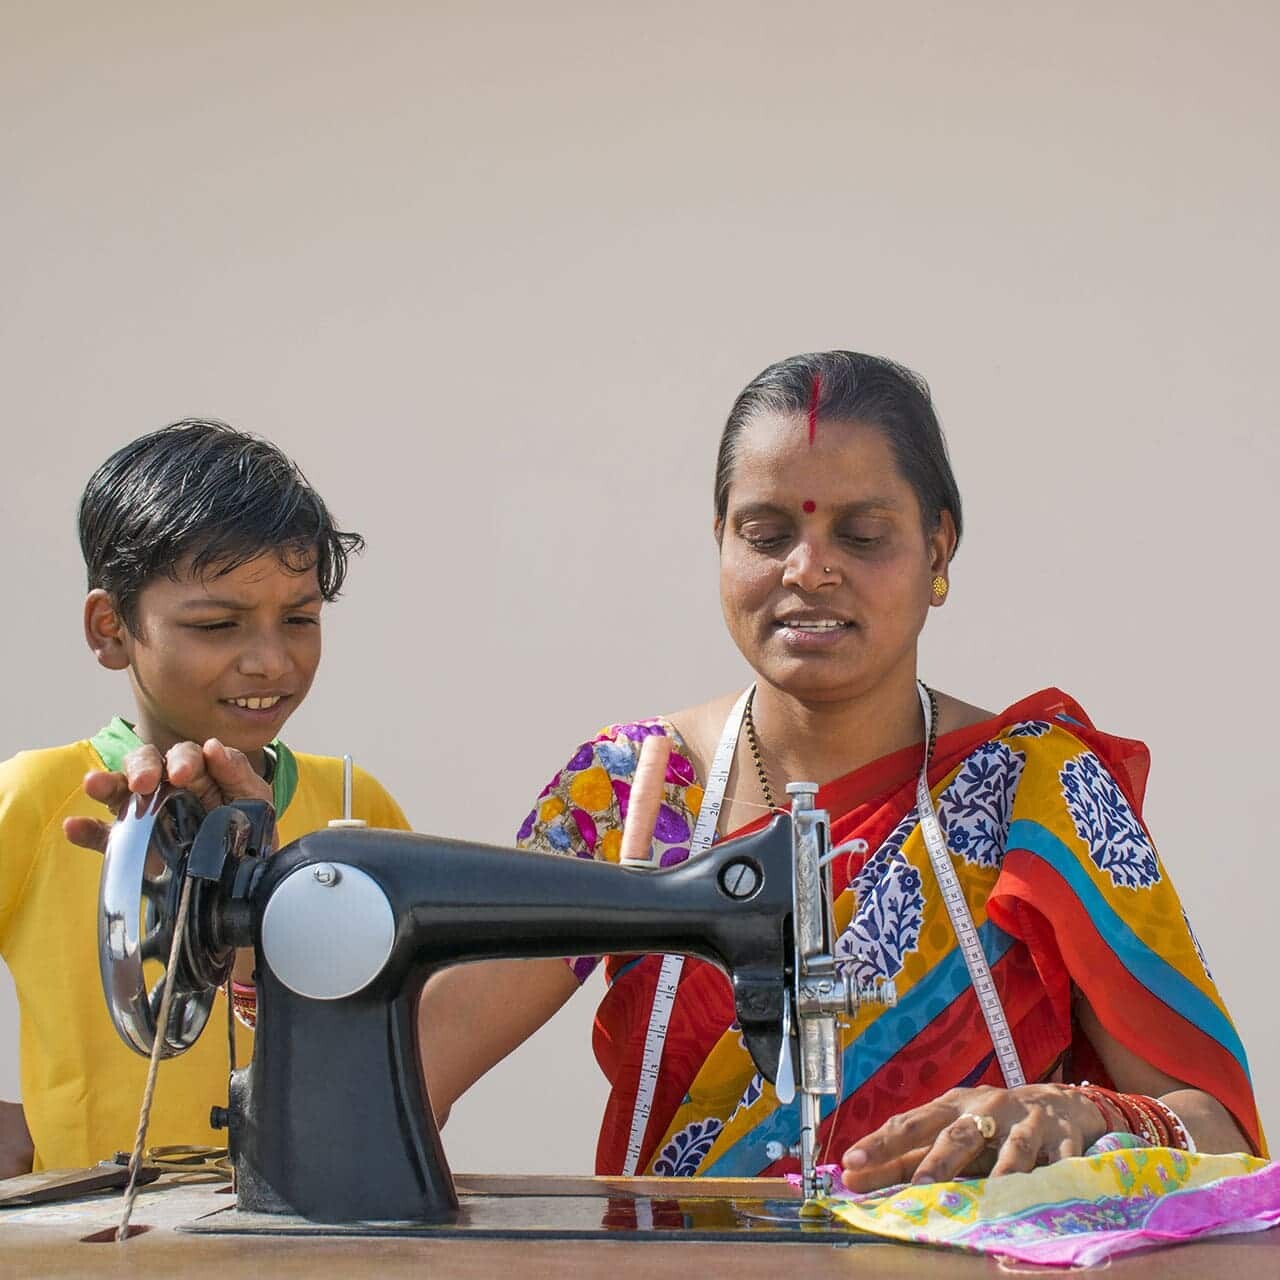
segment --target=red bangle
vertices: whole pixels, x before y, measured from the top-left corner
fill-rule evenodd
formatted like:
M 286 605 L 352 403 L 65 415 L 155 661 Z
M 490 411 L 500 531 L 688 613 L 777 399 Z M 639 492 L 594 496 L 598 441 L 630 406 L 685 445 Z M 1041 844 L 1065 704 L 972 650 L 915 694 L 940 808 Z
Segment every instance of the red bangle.
M 1117 1093 L 1111 1093 L 1116 1106 L 1123 1116 L 1126 1130 L 1144 1138 L 1149 1142 L 1153 1139 L 1149 1126 L 1146 1122 L 1144 1114 L 1134 1105 L 1128 1096 Z
M 1161 1100 L 1144 1095 L 1119 1093 L 1086 1082 L 1073 1086 L 1091 1101 L 1099 1111 L 1106 1125 L 1112 1125 L 1112 1113 L 1119 1117 L 1119 1127 L 1143 1139 L 1153 1146 L 1193 1151 L 1194 1143 L 1185 1125 L 1176 1114 Z
M 1067 1086 L 1079 1092 L 1094 1105 L 1102 1119 L 1105 1133 L 1119 1131 L 1130 1131 L 1125 1114 L 1117 1104 L 1116 1096 L 1112 1091 L 1101 1088 L 1084 1081 L 1077 1085 Z
M 1142 1137 L 1152 1146 L 1160 1146 L 1165 1145 L 1162 1134 L 1153 1116 L 1142 1104 L 1140 1095 L 1116 1094 L 1117 1102 L 1129 1123 L 1130 1131 Z
M 1160 1134 L 1160 1145 L 1170 1148 L 1181 1146 L 1175 1131 L 1175 1126 L 1169 1122 L 1172 1114 L 1166 1106 L 1157 1099 L 1146 1095 L 1133 1095 L 1140 1105 L 1146 1112 L 1153 1125 Z
M 1162 1140 L 1161 1145 L 1171 1148 L 1189 1151 L 1194 1150 L 1194 1144 L 1185 1125 L 1172 1109 L 1160 1099 L 1144 1095 L 1134 1095 L 1161 1133 Z

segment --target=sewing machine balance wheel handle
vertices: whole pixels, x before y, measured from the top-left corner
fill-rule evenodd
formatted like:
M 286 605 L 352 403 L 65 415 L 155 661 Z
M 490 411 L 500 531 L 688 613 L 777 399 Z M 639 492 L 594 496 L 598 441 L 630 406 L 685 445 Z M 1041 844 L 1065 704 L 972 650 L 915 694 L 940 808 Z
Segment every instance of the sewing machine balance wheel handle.
M 140 1054 L 149 1055 L 158 1033 L 156 1023 L 181 891 L 190 853 L 206 817 L 195 797 L 164 784 L 150 796 L 131 798 L 127 810 L 110 830 L 100 883 L 98 923 L 99 965 L 107 1007 L 114 1026 L 124 1042 Z M 162 1056 L 171 1057 L 191 1047 L 207 1023 L 217 978 L 230 954 L 196 954 L 189 934 L 181 958 L 168 1023 L 164 1030 Z
M 193 880 L 189 918 L 174 978 L 174 989 L 161 1057 L 173 1057 L 194 1045 L 207 1023 L 216 992 L 229 976 L 236 946 L 242 944 L 248 917 L 242 902 L 228 902 L 233 885 L 252 854 L 260 852 L 273 830 L 274 814 L 269 804 L 248 800 L 207 814 L 195 796 L 165 784 L 151 795 L 134 798 L 109 833 L 100 884 L 98 922 L 99 966 L 108 1012 L 121 1039 L 138 1053 L 149 1057 L 160 1028 L 156 1025 L 183 881 Z

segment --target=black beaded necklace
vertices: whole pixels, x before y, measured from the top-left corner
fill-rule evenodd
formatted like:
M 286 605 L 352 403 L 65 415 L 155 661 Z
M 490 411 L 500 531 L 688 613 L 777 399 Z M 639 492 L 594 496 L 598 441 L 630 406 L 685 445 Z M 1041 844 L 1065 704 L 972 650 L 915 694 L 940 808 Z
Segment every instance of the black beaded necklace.
M 753 687 L 748 697 L 744 710 L 744 720 L 749 748 L 752 756 L 760 786 L 767 806 L 771 809 L 777 807 L 761 756 L 752 710 L 755 688 Z M 930 720 L 925 762 L 926 768 L 931 764 L 936 743 L 938 718 L 938 707 L 935 692 L 927 684 L 925 688 L 930 706 Z

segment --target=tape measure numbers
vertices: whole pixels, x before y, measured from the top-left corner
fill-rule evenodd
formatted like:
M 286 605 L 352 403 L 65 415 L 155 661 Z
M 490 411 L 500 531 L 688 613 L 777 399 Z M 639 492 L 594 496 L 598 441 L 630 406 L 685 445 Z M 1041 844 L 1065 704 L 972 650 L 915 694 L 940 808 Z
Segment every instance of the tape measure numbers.
M 917 803 L 920 824 L 932 866 L 991 1039 L 1007 1089 L 1025 1085 L 1025 1077 L 1003 1007 L 938 819 L 928 783 L 928 763 L 926 758 L 917 782 Z M 932 712 L 927 688 L 919 682 L 918 689 L 925 720 L 925 740 L 929 742 L 932 732 Z
M 661 1060 L 684 959 L 683 955 L 664 955 L 662 961 L 645 1038 L 636 1098 L 632 1116 L 623 1170 L 624 1176 L 633 1176 L 636 1171 L 660 1072 Z M 747 703 L 754 685 L 742 693 L 727 717 L 712 763 L 690 846 L 690 859 L 700 855 L 713 845 Z

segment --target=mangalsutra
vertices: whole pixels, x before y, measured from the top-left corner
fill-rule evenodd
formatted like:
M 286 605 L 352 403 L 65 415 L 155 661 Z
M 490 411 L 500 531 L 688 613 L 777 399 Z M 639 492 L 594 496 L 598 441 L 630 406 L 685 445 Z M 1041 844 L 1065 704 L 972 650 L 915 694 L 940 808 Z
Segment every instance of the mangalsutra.
M 761 757 L 752 711 L 755 689 L 754 685 L 744 708 L 744 721 L 747 732 L 748 743 L 753 759 L 761 789 L 766 803 L 771 810 L 775 807 L 773 795 Z
M 768 808 L 772 809 L 776 807 L 773 794 L 761 756 L 752 710 L 755 688 L 753 687 L 744 709 L 744 720 L 749 748 L 752 756 L 761 790 Z M 929 734 L 926 749 L 925 764 L 926 770 L 932 761 L 936 745 L 938 718 L 938 707 L 935 692 L 926 684 L 925 689 L 928 696 L 930 711 Z

